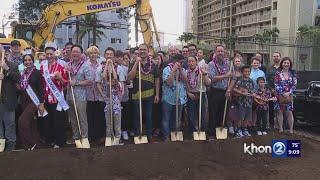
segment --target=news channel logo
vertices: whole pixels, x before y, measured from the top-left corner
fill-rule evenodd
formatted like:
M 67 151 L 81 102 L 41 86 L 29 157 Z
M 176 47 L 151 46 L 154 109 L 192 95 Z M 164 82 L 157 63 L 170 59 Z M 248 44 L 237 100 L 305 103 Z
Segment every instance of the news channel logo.
M 272 143 L 272 157 L 278 157 L 282 158 L 289 157 L 301 157 L 301 140 L 273 140 Z
M 256 154 L 271 154 L 273 158 L 274 157 L 276 158 L 295 157 L 301 157 L 301 140 L 273 140 L 271 146 L 268 145 L 264 146 L 258 146 L 253 143 L 250 144 L 244 143 L 244 153 L 247 154 L 251 155 Z

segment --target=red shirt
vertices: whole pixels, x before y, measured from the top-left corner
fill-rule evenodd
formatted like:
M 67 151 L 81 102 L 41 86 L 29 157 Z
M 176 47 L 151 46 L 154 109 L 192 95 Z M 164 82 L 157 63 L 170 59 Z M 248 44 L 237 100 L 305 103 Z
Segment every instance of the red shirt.
M 62 92 L 65 87 L 67 87 L 67 86 L 69 82 L 68 73 L 63 66 L 59 64 L 56 62 L 54 62 L 50 67 L 50 64 L 48 68 L 50 75 L 51 75 L 57 72 L 60 72 L 62 76 L 62 81 L 52 78 L 52 80 L 58 89 Z M 44 78 L 42 83 L 44 88 L 45 93 L 44 94 L 44 102 L 48 102 L 46 103 L 53 104 L 58 103 L 57 99 L 54 96 L 50 89 L 47 85 L 45 79 L 44 81 Z M 43 64 L 41 64 L 40 71 L 42 75 L 44 75 L 43 68 Z

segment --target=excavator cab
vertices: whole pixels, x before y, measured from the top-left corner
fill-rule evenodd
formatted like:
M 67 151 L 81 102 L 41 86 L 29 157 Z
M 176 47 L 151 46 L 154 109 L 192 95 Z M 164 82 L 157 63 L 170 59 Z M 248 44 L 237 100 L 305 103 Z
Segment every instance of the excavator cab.
M 33 46 L 34 45 L 33 38 L 33 37 L 36 32 L 36 25 L 35 23 L 20 21 L 15 21 L 10 24 L 12 29 L 12 35 L 11 33 L 12 38 L 17 39 L 21 39 L 25 40 L 29 44 Z

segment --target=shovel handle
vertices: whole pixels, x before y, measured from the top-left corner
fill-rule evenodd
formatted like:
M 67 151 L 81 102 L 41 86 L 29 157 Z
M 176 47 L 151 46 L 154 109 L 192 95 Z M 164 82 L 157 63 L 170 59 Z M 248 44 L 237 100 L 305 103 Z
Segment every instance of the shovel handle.
M 2 50 L 1 62 L 5 61 L 4 60 L 5 52 L 5 50 Z M 2 90 L 2 80 L 0 80 L 0 96 L 1 98 Z M 0 67 L 0 72 L 1 76 L 3 73 L 3 69 L 4 68 Z
M 176 96 L 176 105 L 175 103 L 176 108 L 174 109 L 176 109 L 175 114 L 176 112 L 176 132 L 177 134 L 179 123 L 178 124 L 179 118 L 179 111 L 178 113 L 179 109 L 179 83 L 178 85 L 179 81 L 178 83 L 179 78 L 178 80 L 179 76 L 179 72 L 178 69 L 176 73 L 176 77 L 175 81 L 176 81 L 175 85 L 176 89 L 175 87 L 176 92 L 175 90 Z
M 139 78 L 138 76 L 139 84 L 139 111 L 140 117 L 139 115 L 140 123 L 140 138 L 141 140 L 142 132 L 142 95 L 141 88 L 142 90 L 141 85 L 141 62 L 139 62 L 138 66 L 138 70 L 139 74 L 138 72 Z
M 200 132 L 201 126 L 202 110 L 202 96 L 203 80 L 203 76 L 201 70 L 200 73 L 200 90 L 199 105 L 199 117 L 198 122 L 199 120 L 198 124 L 199 128 L 198 126 L 198 132 Z
M 108 66 L 109 82 L 109 93 L 110 97 L 109 95 L 110 105 L 110 123 L 109 121 L 110 125 L 111 135 L 113 138 L 113 133 L 114 135 L 113 130 L 113 104 L 112 89 L 112 72 L 113 68 L 112 66 L 114 65 L 110 64 Z
M 75 99 L 74 91 L 73 86 L 70 85 L 71 92 L 73 101 L 73 103 L 75 111 L 76 118 L 79 131 L 79 133 L 82 139 L 82 134 L 80 125 L 79 118 L 77 110 L 77 107 Z M 69 80 L 72 81 L 71 75 L 70 72 L 68 72 Z
M 224 111 L 222 125 L 222 129 L 224 126 L 226 117 L 226 113 L 228 102 L 228 98 L 226 98 L 225 102 Z M 233 67 L 233 63 L 232 61 L 230 67 L 229 72 L 232 72 Z M 229 86 L 231 82 L 231 76 L 230 78 L 229 76 L 228 81 L 227 87 L 229 87 Z

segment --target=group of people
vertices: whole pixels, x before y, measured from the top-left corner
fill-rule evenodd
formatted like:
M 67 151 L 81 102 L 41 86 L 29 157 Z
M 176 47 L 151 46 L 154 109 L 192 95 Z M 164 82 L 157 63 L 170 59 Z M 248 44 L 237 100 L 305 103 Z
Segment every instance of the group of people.
M 0 105 L 0 145 L 7 150 L 15 149 L 18 137 L 20 146 L 25 149 L 41 148 L 43 144 L 56 148 L 65 146 L 71 133 L 77 147 L 89 148 L 91 143 L 103 143 L 105 139 L 112 136 L 114 140 L 113 144 L 118 145 L 127 140 L 132 136 L 146 135 L 149 142 L 154 142 L 155 136 L 159 137 L 164 141 L 169 141 L 171 131 L 184 131 L 186 138 L 192 138 L 193 132 L 198 131 L 206 131 L 209 136 L 214 136 L 216 127 L 221 125 L 224 115 L 224 107 L 227 102 L 226 121 L 230 133 L 239 138 L 253 134 L 262 135 L 267 134 L 267 129 L 277 128 L 282 133 L 284 129 L 284 118 L 288 123 L 289 131 L 293 134 L 293 108 L 292 95 L 295 89 L 297 81 L 295 73 L 292 69 L 292 60 L 288 57 L 281 58 L 280 52 L 273 53 L 273 65 L 269 69 L 261 65 L 262 56 L 257 54 L 251 58 L 251 65 L 246 65 L 242 56 L 239 52 L 234 53 L 234 57 L 230 60 L 223 45 L 216 46 L 209 58 L 205 60 L 204 51 L 200 49 L 194 44 L 186 45 L 180 50 L 173 46 L 168 48 L 168 54 L 162 51 L 154 52 L 145 44 L 141 44 L 136 48 L 118 51 L 110 47 L 101 52 L 97 46 L 91 46 L 85 52 L 81 46 L 67 43 L 62 51 L 57 50 L 53 47 L 46 47 L 43 54 L 38 54 L 36 59 L 31 53 L 22 55 L 19 41 L 12 41 L 10 53 L 6 55 L 0 65 L 3 72 L 0 77 L 2 83 Z M 140 111 L 144 123 L 140 125 Z M 196 123 L 201 120 L 201 127 Z

